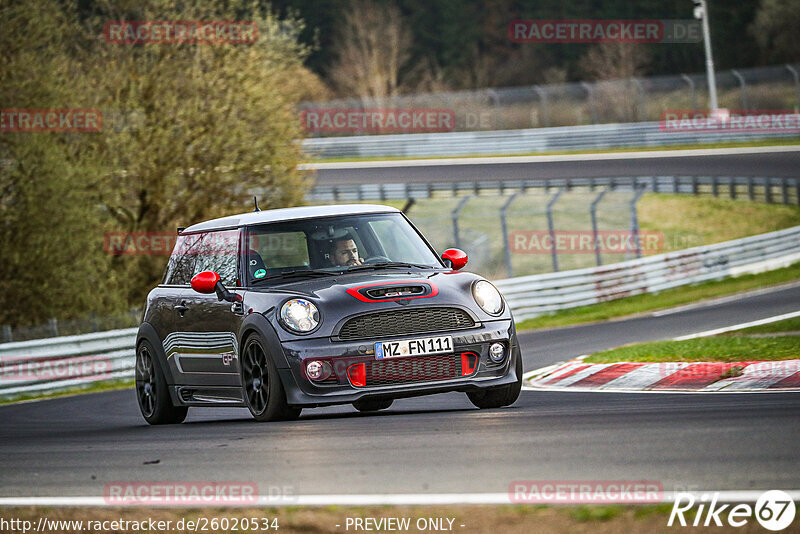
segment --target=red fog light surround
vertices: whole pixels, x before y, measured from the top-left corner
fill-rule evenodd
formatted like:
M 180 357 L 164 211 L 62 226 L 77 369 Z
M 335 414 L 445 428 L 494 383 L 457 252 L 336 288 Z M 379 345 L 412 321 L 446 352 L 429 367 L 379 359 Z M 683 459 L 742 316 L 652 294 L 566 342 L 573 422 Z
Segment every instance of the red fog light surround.
M 347 371 L 349 379 L 352 385 L 358 387 L 362 387 L 366 386 L 366 367 L 365 363 L 358 363 L 350 366 Z
M 461 354 L 461 372 L 462 376 L 468 376 L 474 373 L 477 366 L 478 357 L 477 354 L 470 352 L 466 352 Z

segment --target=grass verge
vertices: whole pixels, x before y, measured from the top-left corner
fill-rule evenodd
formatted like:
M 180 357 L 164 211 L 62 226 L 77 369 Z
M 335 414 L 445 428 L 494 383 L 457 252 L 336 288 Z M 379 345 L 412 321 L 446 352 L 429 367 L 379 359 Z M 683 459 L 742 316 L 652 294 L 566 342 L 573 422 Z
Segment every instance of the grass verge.
M 751 361 L 770 361 L 792 359 L 800 359 L 800 337 L 795 336 L 764 338 L 721 336 L 678 341 L 660 341 L 634 344 L 596 353 L 585 359 L 587 363 L 642 362 L 648 363 L 657 362 L 728 362 Z
M 555 313 L 518 322 L 517 326 L 518 330 L 556 327 L 600 321 L 643 313 L 695 302 L 709 298 L 733 294 L 752 289 L 767 287 L 800 279 L 800 262 L 788 267 L 754 275 L 746 275 L 671 289 L 654 294 L 643 294 L 598 304 L 560 311 Z
M 0 405 L 4 405 L 33 400 L 39 400 L 70 396 L 80 394 L 100 392 L 134 388 L 134 380 L 130 379 L 124 380 L 116 380 L 99 382 L 86 386 L 77 386 L 61 391 L 42 394 L 25 394 L 4 399 L 0 399 Z

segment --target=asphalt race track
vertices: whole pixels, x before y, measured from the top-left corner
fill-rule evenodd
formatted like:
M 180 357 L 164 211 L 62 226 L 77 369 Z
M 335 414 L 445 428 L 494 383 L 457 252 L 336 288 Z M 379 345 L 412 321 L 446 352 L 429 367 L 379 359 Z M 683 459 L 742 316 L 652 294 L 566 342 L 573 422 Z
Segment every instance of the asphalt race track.
M 298 422 L 257 424 L 244 409 L 193 409 L 184 425 L 150 428 L 140 417 L 132 391 L 116 391 L 0 407 L 0 496 L 102 496 L 105 483 L 125 481 L 242 481 L 256 482 L 262 495 L 288 485 L 294 494 L 437 493 L 505 493 L 513 480 L 648 480 L 661 482 L 665 490 L 688 489 L 751 490 L 799 487 L 800 394 L 633 394 L 524 391 L 514 407 L 487 411 L 476 410 L 461 393 L 398 401 L 388 410 L 376 415 L 363 415 L 348 407 L 307 410 Z M 800 289 L 797 285 L 654 317 L 644 317 L 608 323 L 526 333 L 521 336 L 526 371 L 584 353 L 634 341 L 662 339 L 795 311 L 800 300 Z
M 749 176 L 800 177 L 800 167 L 798 163 L 798 151 L 772 152 L 758 152 L 756 147 L 752 153 L 736 154 L 715 154 L 688 156 L 630 157 L 621 156 L 617 159 L 612 155 L 604 154 L 604 160 L 590 154 L 567 157 L 559 161 L 548 161 L 546 157 L 532 162 L 520 163 L 454 164 L 441 165 L 381 166 L 358 168 L 316 169 L 316 185 L 326 185 L 428 182 L 436 183 L 485 180 L 498 181 L 532 179 L 587 177 L 662 176 L 682 175 L 693 176 Z

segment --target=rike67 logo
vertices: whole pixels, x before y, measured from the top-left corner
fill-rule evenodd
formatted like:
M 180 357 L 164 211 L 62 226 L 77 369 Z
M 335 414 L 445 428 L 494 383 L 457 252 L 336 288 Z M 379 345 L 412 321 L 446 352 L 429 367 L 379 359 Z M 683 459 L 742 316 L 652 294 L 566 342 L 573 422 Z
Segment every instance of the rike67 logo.
M 754 517 L 763 528 L 772 531 L 780 531 L 792 524 L 796 514 L 796 506 L 791 496 L 786 492 L 779 490 L 771 490 L 762 494 L 757 500 L 754 507 L 748 504 L 719 504 L 719 493 L 713 493 L 709 501 L 709 494 L 703 494 L 698 497 L 696 493 L 677 492 L 667 525 L 670 527 L 674 525 L 699 527 L 724 526 L 724 522 L 733 527 L 741 527 L 745 525 Z

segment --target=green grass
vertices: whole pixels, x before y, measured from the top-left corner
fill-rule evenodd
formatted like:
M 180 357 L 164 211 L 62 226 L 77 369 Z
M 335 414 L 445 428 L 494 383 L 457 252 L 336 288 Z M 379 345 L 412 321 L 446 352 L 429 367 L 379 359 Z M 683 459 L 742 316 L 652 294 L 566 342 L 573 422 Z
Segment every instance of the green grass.
M 728 362 L 796 359 L 800 357 L 800 338 L 792 337 L 758 338 L 746 337 L 708 337 L 681 341 L 662 341 L 634 344 L 596 353 L 585 359 L 586 363 L 646 362 Z
M 639 295 L 598 304 L 560 311 L 555 313 L 518 322 L 517 326 L 518 330 L 556 327 L 607 320 L 696 302 L 704 299 L 737 293 L 743 291 L 775 285 L 800 279 L 800 262 L 789 267 L 755 275 L 744 275 L 739 277 L 707 282 L 666 290 L 659 293 Z
M 736 335 L 759 334 L 787 333 L 800 332 L 800 317 L 795 317 L 793 318 L 787 319 L 766 324 L 747 328 L 725 333 L 726 336 Z
M 88 393 L 93 393 L 134 388 L 134 381 L 131 379 L 116 380 L 97 382 L 87 386 L 77 386 L 61 391 L 43 394 L 25 394 L 5 399 L 0 399 L 0 405 L 6 405 L 25 401 L 49 399 Z
M 629 152 L 639 152 L 669 150 L 751 147 L 776 146 L 788 146 L 800 144 L 800 138 L 781 138 L 750 141 L 744 141 L 722 142 L 703 144 L 674 145 L 665 147 L 624 147 L 603 149 L 530 152 L 511 154 L 482 154 L 451 156 L 381 156 L 361 157 L 313 158 L 307 163 L 357 162 L 364 161 L 395 161 L 425 159 L 450 159 L 496 157 L 540 156 L 555 155 L 590 154 Z

